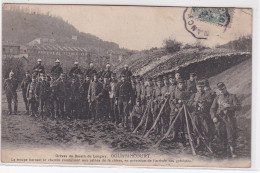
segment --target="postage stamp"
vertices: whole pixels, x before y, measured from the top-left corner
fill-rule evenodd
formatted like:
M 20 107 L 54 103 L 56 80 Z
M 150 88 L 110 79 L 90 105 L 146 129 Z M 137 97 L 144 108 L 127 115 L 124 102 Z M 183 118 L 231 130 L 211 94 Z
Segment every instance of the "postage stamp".
M 190 8 L 186 8 L 184 11 L 183 18 L 186 30 L 192 34 L 195 38 L 200 39 L 206 39 L 209 35 L 209 30 L 207 25 L 213 25 L 217 27 L 221 27 L 222 32 L 225 32 L 227 28 L 230 24 L 231 23 L 232 11 L 233 13 L 232 8 L 207 8 L 194 7 Z

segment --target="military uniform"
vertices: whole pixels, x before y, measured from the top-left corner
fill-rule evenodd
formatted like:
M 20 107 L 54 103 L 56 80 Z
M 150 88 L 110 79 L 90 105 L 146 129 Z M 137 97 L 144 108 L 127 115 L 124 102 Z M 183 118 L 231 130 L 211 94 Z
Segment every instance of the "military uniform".
M 109 98 L 110 96 L 110 111 L 111 109 L 110 115 L 115 123 L 118 124 L 119 122 L 118 110 L 116 105 L 115 104 L 115 100 L 116 90 L 118 82 L 116 79 L 114 80 L 112 80 L 109 85 L 110 85 Z
M 33 74 L 34 72 L 37 76 L 39 73 L 45 73 L 45 69 L 43 65 L 39 64 L 37 64 L 37 65 L 33 67 Z
M 81 107 L 82 103 L 80 103 L 80 99 L 78 98 L 82 97 L 80 95 L 79 88 L 80 84 L 75 80 L 77 79 L 73 79 L 73 82 L 70 83 L 70 85 L 69 100 L 68 111 L 70 115 L 71 116 L 75 118 L 79 115 L 80 111 L 79 110 Z M 81 92 L 83 92 L 82 90 Z
M 130 80 L 131 75 L 132 77 L 132 73 L 128 68 L 124 68 L 121 73 L 121 76 L 124 75 L 126 76 L 127 80 Z
M 210 143 L 212 139 L 213 130 L 212 127 L 212 121 L 210 117 L 210 113 L 209 111 L 211 104 L 210 100 L 207 99 L 207 95 L 205 91 L 203 90 L 202 92 L 198 92 L 193 94 L 190 99 L 190 108 L 194 124 L 195 124 L 196 128 L 193 126 L 193 130 L 196 138 L 197 138 L 197 144 L 199 147 L 199 139 L 200 139 L 197 133 L 197 129 L 199 132 L 204 138 L 208 143 Z
M 29 109 L 28 102 L 27 97 L 26 99 L 27 88 L 31 81 L 31 79 L 28 75 L 28 77 L 25 77 L 22 82 L 21 84 L 22 94 L 26 109 L 27 113 L 29 113 Z
M 31 116 L 38 116 L 36 115 L 37 113 L 37 107 L 38 109 L 37 105 L 39 94 L 38 96 L 37 89 L 37 85 L 36 78 L 35 80 L 31 82 L 28 86 L 27 90 L 27 94 L 26 94 L 29 105 L 29 108 L 31 112 Z
M 157 86 L 154 91 L 153 98 L 155 99 L 153 103 L 153 114 L 154 116 L 158 116 L 159 113 L 161 108 L 165 101 L 168 96 L 167 94 L 168 92 L 168 87 L 166 86 Z M 159 123 L 157 127 L 157 132 L 160 132 L 162 135 L 168 128 L 168 122 L 169 124 L 168 115 L 168 102 L 167 102 L 163 110 Z M 153 122 L 156 118 L 157 117 L 153 117 Z M 161 78 L 157 79 L 161 81 Z
M 85 76 L 89 75 L 92 81 L 93 78 L 93 75 L 97 73 L 97 72 L 94 68 L 90 68 L 85 71 Z
M 110 116 L 110 99 L 109 95 L 110 87 L 109 83 L 104 83 L 103 86 L 101 99 L 102 105 L 102 114 L 101 118 L 107 120 L 112 118 L 108 116 Z M 108 78 L 109 77 L 108 74 L 104 77 Z
M 40 113 L 43 117 L 43 112 L 46 111 L 44 112 L 49 112 L 50 110 L 50 97 L 49 97 L 51 90 L 49 81 L 43 81 L 45 80 L 38 82 L 37 85 L 37 90 L 36 92 L 39 97 L 39 101 L 40 109 L 41 111 Z
M 130 107 L 129 102 L 132 98 L 133 90 L 132 92 L 132 87 L 130 82 L 126 80 L 126 81 L 122 82 L 124 81 L 119 82 L 116 89 L 116 99 L 118 102 L 118 106 L 120 118 L 122 118 L 122 125 L 125 127 L 129 126 L 128 125 L 129 105 Z
M 50 97 L 50 101 L 51 115 L 55 117 L 56 118 L 59 112 L 59 108 L 58 93 L 58 80 L 56 79 L 52 79 L 50 82 L 50 86 L 51 92 Z
M 143 111 L 141 104 L 139 105 L 135 104 L 135 105 L 132 110 L 130 116 L 131 125 L 131 129 L 135 129 L 138 125 L 138 124 L 140 121 L 142 117 L 144 112 Z M 141 103 L 141 99 L 139 98 L 137 98 L 137 102 Z
M 72 68 L 71 69 L 69 73 L 69 76 L 72 78 L 80 74 L 82 74 L 82 73 L 81 69 L 77 66 L 76 66 Z
M 60 65 L 60 64 L 53 66 L 51 70 L 51 73 L 55 75 L 57 76 L 55 77 L 59 77 L 62 72 L 63 74 L 63 70 L 61 66 Z
M 170 108 L 171 108 L 170 115 L 170 124 L 171 124 L 173 120 L 174 120 L 181 109 L 184 103 L 188 101 L 190 97 L 190 93 L 185 89 L 185 87 L 181 89 L 177 86 L 176 87 L 174 93 L 171 97 Z M 184 111 L 181 112 L 183 113 L 179 116 L 181 117 L 177 119 L 175 123 L 173 137 L 178 136 L 180 131 L 181 140 L 184 145 L 186 145 L 187 142 L 185 137 L 186 131 L 185 122 Z M 178 86 L 178 83 L 185 83 L 183 79 L 178 79 L 180 80 L 177 80 L 177 84 Z
M 232 150 L 234 150 L 236 137 L 236 126 L 237 128 L 236 121 L 236 116 L 235 112 L 240 109 L 240 104 L 236 96 L 236 95 L 226 92 L 225 94 L 221 94 L 217 96 L 214 100 L 210 110 L 211 117 L 214 122 L 214 118 L 217 118 L 217 122 L 215 122 L 216 131 L 219 138 L 223 142 L 225 147 L 230 147 L 231 153 L 233 157 L 233 153 L 234 154 Z M 223 83 L 219 83 L 217 87 L 223 88 L 225 87 Z
M 147 129 L 151 128 L 153 122 L 153 118 L 154 118 L 152 110 L 153 106 L 153 102 L 152 102 L 154 98 L 153 99 L 153 94 L 154 86 L 151 85 L 153 84 L 150 84 L 146 86 L 144 91 L 144 95 L 143 93 L 145 100 L 144 98 L 146 106 L 149 106 L 149 105 L 147 105 L 150 101 L 150 107 L 147 110 L 148 119 L 146 121 L 146 127 Z M 151 82 L 151 78 L 149 78 L 148 81 Z M 144 110 L 144 108 L 143 106 L 143 110 L 144 112 L 147 107 Z
M 82 109 L 81 111 L 81 115 L 84 119 L 85 118 L 89 119 L 90 118 L 89 105 L 87 98 L 88 98 L 88 92 L 90 84 L 90 82 L 84 81 L 86 82 L 81 83 L 83 82 L 80 83 L 79 88 L 80 105 L 83 105 L 79 107 L 83 108 Z
M 65 113 L 67 113 L 68 109 L 67 107 L 68 107 L 69 102 L 68 98 L 70 89 L 70 85 L 69 82 L 64 79 L 65 80 L 59 79 L 58 82 L 58 92 L 57 96 L 58 96 L 59 111 L 59 115 L 64 117 L 66 116 Z
M 102 113 L 102 105 L 101 98 L 103 86 L 103 84 L 98 81 L 95 81 L 91 82 L 89 87 L 88 94 L 88 100 L 90 105 L 91 111 L 91 113 L 94 119 L 94 121 L 98 119 L 101 119 Z
M 9 115 L 10 114 L 12 113 L 12 100 L 14 103 L 14 113 L 17 113 L 17 108 L 18 104 L 17 97 L 17 93 L 16 91 L 18 87 L 18 83 L 16 79 L 12 78 L 7 78 L 9 79 L 5 79 L 4 84 L 4 89 L 5 91 L 8 104 Z
M 134 89 L 135 93 L 136 94 L 134 94 L 136 98 L 140 98 L 141 99 L 142 92 L 143 86 L 141 83 L 141 81 L 138 81 L 135 86 L 135 91 Z
M 192 80 L 187 80 L 186 84 L 187 82 L 187 90 L 192 94 L 196 93 L 197 92 L 196 85 L 196 81 L 195 80 L 191 81 Z
M 106 77 L 105 76 L 109 79 L 111 79 L 111 76 L 113 72 L 110 70 L 107 70 L 103 71 L 102 77 Z

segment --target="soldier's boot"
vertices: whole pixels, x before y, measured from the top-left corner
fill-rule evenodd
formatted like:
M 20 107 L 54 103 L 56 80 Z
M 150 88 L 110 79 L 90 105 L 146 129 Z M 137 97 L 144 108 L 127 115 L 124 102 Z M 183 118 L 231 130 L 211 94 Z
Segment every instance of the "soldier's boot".
M 30 107 L 26 106 L 26 110 L 25 115 L 29 115 L 29 108 Z
M 236 158 L 238 156 L 235 154 L 235 150 L 234 147 L 230 146 L 230 150 L 231 156 L 232 158 Z
M 18 105 L 17 107 L 17 101 L 14 101 L 14 112 L 15 116 L 17 113 L 17 109 Z
M 9 109 L 8 115 L 11 115 L 12 113 L 12 108 L 11 103 L 8 102 L 8 111 Z

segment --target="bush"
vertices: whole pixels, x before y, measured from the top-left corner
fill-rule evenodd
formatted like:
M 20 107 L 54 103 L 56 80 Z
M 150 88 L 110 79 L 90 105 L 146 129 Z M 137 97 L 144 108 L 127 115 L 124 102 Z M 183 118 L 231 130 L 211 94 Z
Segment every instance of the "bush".
M 164 46 L 165 50 L 169 53 L 172 53 L 180 51 L 182 45 L 183 44 L 179 42 L 174 39 L 174 40 L 169 39 L 164 41 Z

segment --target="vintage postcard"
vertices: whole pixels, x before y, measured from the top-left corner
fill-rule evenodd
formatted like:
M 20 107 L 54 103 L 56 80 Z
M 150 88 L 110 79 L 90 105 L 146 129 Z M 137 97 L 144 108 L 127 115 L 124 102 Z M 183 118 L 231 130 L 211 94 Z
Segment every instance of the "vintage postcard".
M 251 141 L 252 59 L 252 8 L 204 7 L 172 7 L 138 6 L 78 5 L 3 4 L 2 13 L 2 91 L 1 124 L 1 163 L 76 165 L 116 165 L 139 166 L 182 167 L 251 168 Z

